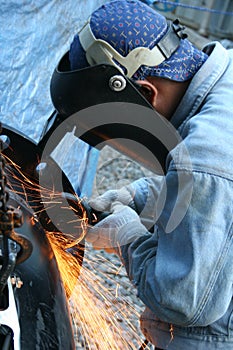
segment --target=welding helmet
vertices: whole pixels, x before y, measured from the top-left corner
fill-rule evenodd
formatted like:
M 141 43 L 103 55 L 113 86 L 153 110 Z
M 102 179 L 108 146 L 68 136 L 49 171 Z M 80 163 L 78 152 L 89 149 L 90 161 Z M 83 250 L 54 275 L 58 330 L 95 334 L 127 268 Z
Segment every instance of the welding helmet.
M 153 137 L 149 137 L 147 131 L 144 135 L 140 125 L 133 128 L 131 124 L 144 111 L 135 112 L 135 107 L 130 111 L 130 105 L 137 105 L 152 111 L 152 107 L 143 94 L 143 87 L 137 84 L 137 80 L 142 79 L 149 75 L 161 77 L 177 81 L 184 81 L 191 78 L 200 67 L 205 59 L 204 53 L 198 50 L 186 39 L 179 21 L 169 22 L 164 17 L 140 1 L 118 0 L 103 5 L 95 11 L 80 31 L 74 38 L 69 51 L 61 59 L 53 74 L 51 81 L 51 95 L 52 101 L 61 121 L 70 116 L 89 107 L 111 104 L 116 114 L 114 118 L 115 122 L 106 120 L 101 127 L 87 125 L 87 118 L 78 117 L 78 128 L 81 124 L 88 132 L 78 136 L 93 146 L 100 144 L 102 140 L 121 138 L 134 138 L 138 141 L 143 139 L 149 140 L 150 148 L 157 149 L 157 155 L 164 168 L 167 147 L 160 145 L 164 142 L 158 139 L 156 143 Z M 118 122 L 119 116 L 125 113 L 126 121 L 132 113 L 132 116 L 122 129 L 122 123 Z M 152 122 L 158 114 L 153 110 Z M 122 108 L 122 103 L 127 104 L 127 108 Z M 98 113 L 104 114 L 100 107 Z
M 171 22 L 148 6 L 140 1 L 118 0 L 105 4 L 95 11 L 72 41 L 69 52 L 62 58 L 54 72 L 51 83 L 51 96 L 55 107 L 61 114 L 68 115 L 88 106 L 103 102 L 124 100 L 128 94 L 126 102 L 130 100 L 131 91 L 126 92 L 128 85 L 140 88 L 138 85 L 134 86 L 133 82 L 143 79 L 149 75 L 162 77 L 177 81 L 184 81 L 190 79 L 203 62 L 203 53 L 195 48 L 185 37 L 183 29 L 178 20 Z M 116 68 L 113 75 L 108 76 L 109 82 L 105 86 L 105 90 L 99 90 L 101 85 L 99 81 L 104 79 L 111 66 Z M 142 101 L 138 93 L 139 104 L 147 105 L 147 101 Z M 132 102 L 136 103 L 134 97 Z

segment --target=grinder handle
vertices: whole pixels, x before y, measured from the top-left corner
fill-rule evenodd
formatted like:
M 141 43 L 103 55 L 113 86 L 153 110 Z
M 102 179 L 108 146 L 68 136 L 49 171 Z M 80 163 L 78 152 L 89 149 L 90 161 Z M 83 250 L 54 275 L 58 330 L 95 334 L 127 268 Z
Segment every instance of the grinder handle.
M 78 197 L 71 193 L 63 192 L 62 197 L 66 199 L 69 203 L 71 207 L 71 208 L 75 209 L 76 216 L 77 215 L 81 217 L 82 216 L 84 211 L 88 220 L 88 224 L 93 226 L 111 214 L 110 212 L 102 212 L 94 210 L 88 203 L 87 201 L 83 199 L 79 199 Z
M 82 201 L 81 203 L 86 213 L 88 219 L 88 223 L 93 226 L 94 225 L 98 223 L 100 221 L 104 219 L 112 213 L 108 212 L 104 212 L 98 211 L 92 208 L 86 201 Z

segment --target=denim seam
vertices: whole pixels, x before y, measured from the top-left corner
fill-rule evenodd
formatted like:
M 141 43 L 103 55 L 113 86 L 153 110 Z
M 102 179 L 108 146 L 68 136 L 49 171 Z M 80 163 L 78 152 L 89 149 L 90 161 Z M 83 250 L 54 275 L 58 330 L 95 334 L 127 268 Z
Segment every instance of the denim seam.
M 205 175 L 209 175 L 215 177 L 223 179 L 228 181 L 233 182 L 233 175 L 232 173 L 232 178 L 228 176 L 225 175 L 227 174 L 219 174 L 212 171 L 207 171 L 195 169 L 191 169 L 187 168 L 183 165 L 178 168 L 176 167 L 171 166 L 168 172 L 177 172 L 182 171 L 188 173 L 197 173 Z M 227 175 L 229 175 L 228 173 Z

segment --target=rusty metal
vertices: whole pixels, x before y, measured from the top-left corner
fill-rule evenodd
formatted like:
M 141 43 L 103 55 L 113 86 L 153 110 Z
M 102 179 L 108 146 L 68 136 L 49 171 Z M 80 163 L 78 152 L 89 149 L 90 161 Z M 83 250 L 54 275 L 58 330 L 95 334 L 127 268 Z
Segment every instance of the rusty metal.
M 7 180 L 5 172 L 5 159 L 2 153 L 3 151 L 3 142 L 0 138 L 0 257 L 1 261 L 0 280 L 0 294 L 2 293 L 7 283 L 7 281 L 14 269 L 16 264 L 18 264 L 26 260 L 31 254 L 32 250 L 32 246 L 30 241 L 26 238 L 20 234 L 16 233 L 14 229 L 22 226 L 23 222 L 23 218 L 21 210 L 8 205 L 9 196 L 9 192 L 7 188 Z M 19 245 L 20 249 L 18 252 L 17 245 Z M 1 131 L 1 125 L 0 127 L 0 133 Z

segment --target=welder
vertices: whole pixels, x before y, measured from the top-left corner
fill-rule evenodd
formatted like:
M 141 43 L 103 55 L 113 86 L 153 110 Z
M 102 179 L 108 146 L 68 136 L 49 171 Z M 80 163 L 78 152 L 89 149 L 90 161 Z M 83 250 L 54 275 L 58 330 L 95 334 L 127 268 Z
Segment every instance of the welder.
M 233 138 L 232 80 L 233 72 L 233 50 L 227 50 L 218 42 L 212 42 L 200 50 L 187 39 L 178 21 L 170 22 L 152 8 L 139 1 L 117 0 L 105 4 L 93 12 L 78 34 L 74 38 L 69 51 L 70 75 L 80 72 L 88 74 L 88 70 L 101 65 L 109 65 L 116 68 L 121 76 L 139 87 L 138 92 L 158 115 L 179 134 L 181 141 L 170 148 L 162 165 L 162 172 L 149 178 L 142 178 L 118 190 L 109 190 L 88 203 L 99 212 L 108 211 L 112 213 L 88 231 L 86 238 L 95 247 L 111 250 L 123 261 L 133 287 L 137 289 L 138 295 L 145 305 L 145 311 L 141 317 L 141 328 L 146 337 L 157 349 L 182 350 L 207 350 L 220 349 L 229 350 L 233 348 L 233 300 L 232 296 L 233 256 L 232 223 L 233 173 L 232 160 Z M 60 98 L 60 105 L 67 103 Z M 141 116 L 136 115 L 135 124 Z M 146 123 L 142 114 L 141 119 Z

